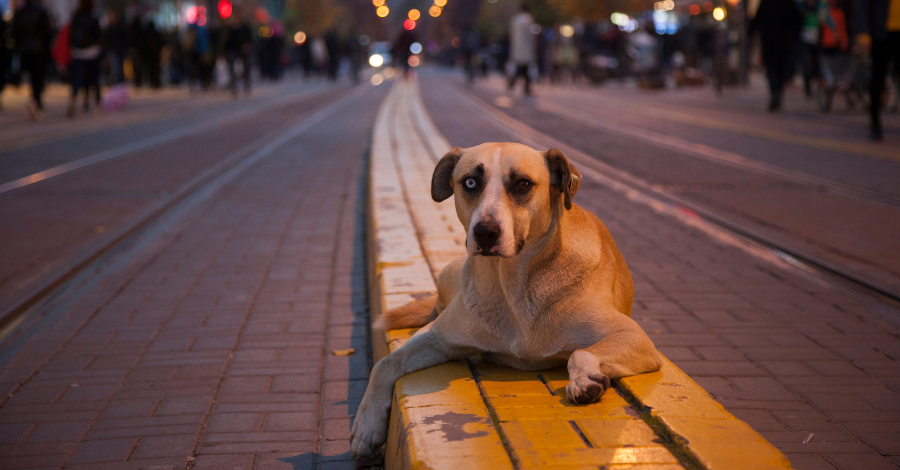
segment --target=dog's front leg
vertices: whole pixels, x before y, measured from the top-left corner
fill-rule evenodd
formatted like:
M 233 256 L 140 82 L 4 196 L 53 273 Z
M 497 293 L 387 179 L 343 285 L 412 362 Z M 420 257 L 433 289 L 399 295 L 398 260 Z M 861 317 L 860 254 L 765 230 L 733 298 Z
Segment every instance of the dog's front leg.
M 373 368 L 367 388 L 354 421 L 351 432 L 351 450 L 353 458 L 358 459 L 370 456 L 386 441 L 389 416 L 392 400 L 393 387 L 397 379 L 405 375 L 428 367 L 464 357 L 464 352 L 451 345 L 439 333 L 428 330 L 415 335 L 405 344 L 379 361 Z
M 566 388 L 567 398 L 576 404 L 586 404 L 598 401 L 609 386 L 612 379 L 659 370 L 662 364 L 661 359 L 652 342 L 643 330 L 629 317 L 616 313 L 621 316 L 616 323 L 617 329 L 592 346 L 574 351 L 568 361 L 569 383 Z

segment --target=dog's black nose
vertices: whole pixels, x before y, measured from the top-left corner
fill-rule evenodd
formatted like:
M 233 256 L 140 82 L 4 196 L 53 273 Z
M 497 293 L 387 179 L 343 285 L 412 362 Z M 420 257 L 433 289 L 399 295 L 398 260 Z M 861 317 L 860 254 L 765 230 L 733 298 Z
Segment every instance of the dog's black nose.
M 483 252 L 487 253 L 497 242 L 501 234 L 501 230 L 498 223 L 491 221 L 483 221 L 478 223 L 474 226 L 473 233 L 476 242 Z

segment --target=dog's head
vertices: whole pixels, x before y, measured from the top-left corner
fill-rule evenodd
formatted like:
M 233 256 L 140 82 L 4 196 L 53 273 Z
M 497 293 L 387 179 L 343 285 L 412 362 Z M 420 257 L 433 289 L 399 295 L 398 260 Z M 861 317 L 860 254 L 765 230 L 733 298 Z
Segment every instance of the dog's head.
M 581 175 L 559 150 L 553 149 L 541 153 L 524 145 L 512 143 L 486 143 L 466 149 L 454 148 L 439 161 L 434 171 L 431 188 L 432 198 L 438 203 L 454 195 L 458 217 L 467 230 L 467 250 L 470 255 L 512 257 L 518 254 L 525 245 L 545 234 L 551 225 L 554 215 L 572 208 L 572 199 L 579 187 Z

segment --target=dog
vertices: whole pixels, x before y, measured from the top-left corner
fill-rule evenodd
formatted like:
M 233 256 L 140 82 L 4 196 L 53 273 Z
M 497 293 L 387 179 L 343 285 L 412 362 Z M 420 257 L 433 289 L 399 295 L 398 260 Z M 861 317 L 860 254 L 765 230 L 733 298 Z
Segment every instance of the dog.
M 407 343 L 375 364 L 351 431 L 351 453 L 357 460 L 372 455 L 385 443 L 394 384 L 400 376 L 445 362 L 477 355 L 483 360 L 523 370 L 539 370 L 567 364 L 569 379 L 565 394 L 572 403 L 586 404 L 598 401 L 613 379 L 659 370 L 663 361 L 649 337 L 631 317 L 633 284 L 630 272 L 609 231 L 597 217 L 571 202 L 580 186 L 581 174 L 557 148 L 541 152 L 519 143 L 487 143 L 465 149 L 455 148 L 438 161 L 431 182 L 431 196 L 437 203 L 454 196 L 457 215 L 467 231 L 466 254 L 447 265 L 438 276 L 437 295 L 385 313 L 375 325 L 386 329 L 423 326 Z

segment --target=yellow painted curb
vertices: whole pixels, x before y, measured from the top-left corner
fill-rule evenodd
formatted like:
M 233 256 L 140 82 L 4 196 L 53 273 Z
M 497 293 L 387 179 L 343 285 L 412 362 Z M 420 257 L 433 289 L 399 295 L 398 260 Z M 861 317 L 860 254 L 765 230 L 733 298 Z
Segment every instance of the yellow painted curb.
M 525 372 L 491 364 L 463 361 L 444 364 L 401 377 L 395 385 L 388 440 L 385 449 L 386 469 L 487 469 L 494 470 L 542 468 L 570 469 L 613 465 L 621 469 L 647 465 L 654 470 L 691 468 L 720 469 L 790 469 L 789 460 L 748 425 L 734 417 L 668 359 L 661 371 L 617 380 L 598 403 L 585 406 L 571 404 L 564 395 L 568 377 L 564 368 L 535 372 Z M 445 265 L 465 252 L 462 243 L 464 237 L 451 200 L 438 204 L 429 199 L 430 176 L 437 159 L 451 148 L 428 117 L 415 82 L 397 82 L 380 108 L 373 132 L 369 187 L 368 234 L 368 262 L 372 316 L 435 292 L 434 278 Z M 372 329 L 373 353 L 376 360 L 402 345 L 415 330 L 383 331 Z

